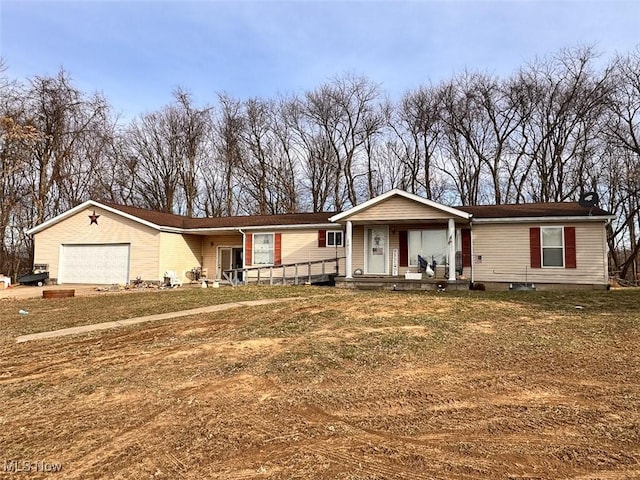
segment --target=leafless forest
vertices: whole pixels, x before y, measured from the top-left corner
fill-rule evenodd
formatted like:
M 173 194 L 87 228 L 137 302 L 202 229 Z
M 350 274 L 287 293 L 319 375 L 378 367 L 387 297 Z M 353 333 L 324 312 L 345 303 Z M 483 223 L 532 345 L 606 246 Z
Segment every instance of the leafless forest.
M 30 268 L 31 241 L 25 230 L 90 198 L 146 207 L 191 216 L 211 216 L 340 210 L 396 187 L 451 205 L 561 201 L 574 201 L 585 191 L 598 191 L 602 207 L 618 215 L 609 232 L 611 271 L 627 280 L 637 276 L 640 230 L 640 50 L 609 56 L 597 54 L 590 47 L 577 47 L 531 61 L 506 78 L 469 70 L 439 84 L 427 82 L 394 101 L 373 79 L 350 75 L 340 75 L 304 93 L 265 98 L 238 99 L 222 92 L 205 105 L 197 105 L 185 87 L 173 91 L 173 102 L 124 122 L 102 94 L 79 91 L 68 72 L 20 81 L 10 78 L 10 65 L 0 65 L 0 232 L 0 271 L 13 276 Z

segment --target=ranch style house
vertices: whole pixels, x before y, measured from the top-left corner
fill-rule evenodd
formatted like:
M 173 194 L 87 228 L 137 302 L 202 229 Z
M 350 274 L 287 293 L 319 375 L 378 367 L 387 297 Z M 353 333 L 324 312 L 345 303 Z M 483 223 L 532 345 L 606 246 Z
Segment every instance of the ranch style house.
M 125 284 L 137 279 L 152 282 L 163 282 L 168 273 L 184 283 L 201 276 L 210 281 L 278 283 L 288 281 L 305 282 L 330 276 L 338 287 L 406 289 L 446 287 L 463 289 L 481 285 L 488 289 L 507 289 L 519 287 L 542 289 L 574 288 L 605 289 L 608 285 L 608 259 L 606 226 L 615 216 L 595 206 L 586 207 L 571 202 L 450 207 L 398 189 L 394 189 L 343 212 L 209 218 L 192 218 L 144 209 L 89 200 L 35 227 L 28 232 L 34 238 L 34 264 L 47 266 L 51 282 L 59 284 Z

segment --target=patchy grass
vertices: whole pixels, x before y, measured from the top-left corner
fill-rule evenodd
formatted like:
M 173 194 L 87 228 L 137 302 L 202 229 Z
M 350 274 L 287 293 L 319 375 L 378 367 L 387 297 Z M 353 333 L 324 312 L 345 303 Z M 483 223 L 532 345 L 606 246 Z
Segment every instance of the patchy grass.
M 304 298 L 314 295 L 336 294 L 334 290 L 325 288 L 305 287 L 243 287 L 241 288 L 221 288 L 217 289 L 185 288 L 143 291 L 132 291 L 125 293 L 106 293 L 102 295 L 56 299 L 6 299 L 0 302 L 0 331 L 13 336 L 103 322 L 190 309 L 233 302 L 271 298 L 296 297 Z M 29 315 L 20 315 L 19 310 L 27 310 Z
M 21 318 L 13 313 L 14 305 L 0 304 L 0 335 L 8 339 L 23 329 L 56 328 L 85 322 L 89 311 L 101 318 L 110 307 L 119 318 L 252 298 L 300 296 L 295 302 L 237 309 L 85 335 L 22 344 L 0 343 L 0 395 L 4 402 L 0 417 L 0 444 L 7 459 L 35 458 L 64 464 L 59 478 L 209 478 L 466 479 L 581 478 L 640 479 L 640 292 L 634 291 L 552 293 L 540 292 L 449 292 L 445 293 L 343 292 L 330 289 L 261 287 L 226 291 L 176 291 L 145 295 L 124 295 L 32 302 L 30 315 Z M 65 307 L 64 316 L 54 310 Z

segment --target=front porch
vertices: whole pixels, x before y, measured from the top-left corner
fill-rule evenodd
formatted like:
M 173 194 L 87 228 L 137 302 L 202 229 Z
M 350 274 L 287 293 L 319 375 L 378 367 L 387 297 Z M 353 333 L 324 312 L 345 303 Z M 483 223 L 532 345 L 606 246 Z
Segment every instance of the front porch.
M 435 289 L 446 284 L 447 288 L 468 289 L 468 278 L 472 277 L 471 252 L 471 217 L 468 213 L 398 190 L 393 190 L 333 217 L 330 221 L 342 223 L 345 229 L 345 239 L 346 271 L 344 277 L 336 278 L 336 286 L 347 288 L 372 288 L 420 290 Z

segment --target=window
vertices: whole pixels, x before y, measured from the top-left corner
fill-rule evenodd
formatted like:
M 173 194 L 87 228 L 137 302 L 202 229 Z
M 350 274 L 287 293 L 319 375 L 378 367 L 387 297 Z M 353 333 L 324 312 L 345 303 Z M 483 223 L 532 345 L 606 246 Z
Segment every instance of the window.
M 563 227 L 542 227 L 541 230 L 542 267 L 564 267 L 564 248 Z
M 326 247 L 339 247 L 343 246 L 343 231 L 326 231 Z
M 447 231 L 442 228 L 437 230 L 416 230 L 408 232 L 408 242 L 409 264 L 412 266 L 418 266 L 418 255 L 422 256 L 429 263 L 435 260 L 436 264 L 445 264 L 447 253 Z
M 274 234 L 271 233 L 267 234 L 253 234 L 253 265 L 270 265 L 274 264 Z

